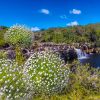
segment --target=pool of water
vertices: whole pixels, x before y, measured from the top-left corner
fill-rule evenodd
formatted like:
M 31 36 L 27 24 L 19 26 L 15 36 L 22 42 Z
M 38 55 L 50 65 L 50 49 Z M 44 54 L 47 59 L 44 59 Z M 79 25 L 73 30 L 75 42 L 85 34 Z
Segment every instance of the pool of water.
M 98 66 L 100 69 L 100 54 L 90 54 L 92 55 L 88 55 L 88 57 L 84 59 L 79 59 L 79 61 L 83 64 L 87 64 L 85 63 L 91 64 L 89 65 L 97 68 Z

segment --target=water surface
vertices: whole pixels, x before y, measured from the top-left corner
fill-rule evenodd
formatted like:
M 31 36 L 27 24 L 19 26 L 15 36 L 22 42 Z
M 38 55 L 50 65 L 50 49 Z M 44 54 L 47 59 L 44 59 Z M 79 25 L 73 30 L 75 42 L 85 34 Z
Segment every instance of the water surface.
M 100 68 L 100 54 L 91 54 L 89 55 L 88 56 L 88 57 L 84 59 L 79 59 L 79 60 L 82 64 L 86 64 L 87 63 L 91 65 L 89 66 L 98 67 Z

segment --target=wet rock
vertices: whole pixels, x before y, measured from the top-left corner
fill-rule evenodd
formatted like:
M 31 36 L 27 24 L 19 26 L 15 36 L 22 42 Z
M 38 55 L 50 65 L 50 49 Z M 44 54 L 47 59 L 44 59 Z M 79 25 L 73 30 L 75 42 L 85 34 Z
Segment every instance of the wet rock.
M 64 60 L 65 63 L 70 62 L 71 62 L 75 59 L 77 59 L 77 54 L 75 50 L 74 49 L 70 49 L 68 50 L 60 51 L 59 54 L 60 52 L 60 57 L 63 61 Z
M 69 61 L 72 61 L 77 58 L 77 54 L 75 50 L 73 49 L 71 49 L 68 51 Z

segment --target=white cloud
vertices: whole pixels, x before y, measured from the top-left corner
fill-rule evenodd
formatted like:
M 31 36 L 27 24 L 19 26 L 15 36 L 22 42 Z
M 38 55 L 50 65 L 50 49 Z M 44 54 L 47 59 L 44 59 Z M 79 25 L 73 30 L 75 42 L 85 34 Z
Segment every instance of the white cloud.
M 31 30 L 32 31 L 36 32 L 34 31 L 40 31 L 40 28 L 38 27 L 32 27 Z
M 76 21 L 74 21 L 69 23 L 68 22 L 67 26 L 76 26 L 80 24 Z
M 47 9 L 41 9 L 40 12 L 44 14 L 48 14 L 46 15 L 50 14 L 50 11 Z
M 61 15 L 60 18 L 63 19 L 67 19 L 67 16 L 65 15 Z
M 81 10 L 73 9 L 74 10 L 70 11 L 70 14 L 78 14 L 78 15 L 82 13 Z

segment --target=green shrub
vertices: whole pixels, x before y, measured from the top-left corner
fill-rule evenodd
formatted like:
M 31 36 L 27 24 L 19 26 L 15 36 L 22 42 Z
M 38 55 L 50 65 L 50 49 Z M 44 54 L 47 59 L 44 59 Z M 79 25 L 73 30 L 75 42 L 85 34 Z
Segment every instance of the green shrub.
M 37 52 L 32 55 L 27 61 L 24 65 L 19 65 L 17 62 L 9 60 L 6 60 L 2 58 L 2 61 L 0 58 L 0 100 L 99 100 L 100 96 L 100 69 L 96 68 L 89 67 L 89 65 L 82 65 L 79 63 L 75 62 L 72 64 L 65 66 L 63 66 L 63 62 L 58 56 L 60 55 L 55 54 L 51 51 L 47 52 L 48 51 L 40 51 L 42 52 Z
M 2 59 L 1 61 L 0 59 L 0 97 L 4 97 L 9 100 L 20 100 L 18 99 L 22 100 L 20 98 L 25 96 L 26 89 L 25 88 L 25 84 L 23 80 L 22 66 L 17 66 L 19 65 L 15 62 L 9 61 L 11 60 L 6 60 Z
M 74 70 L 70 72 L 70 75 L 68 87 L 66 92 L 69 99 L 67 100 L 87 100 L 89 99 L 85 99 L 91 96 L 93 96 L 100 95 L 100 70 L 96 68 L 89 67 L 89 65 L 82 65 L 78 63 L 75 62 L 72 66 L 71 64 L 72 68 L 70 69 L 74 69 Z
M 5 34 L 5 40 L 9 43 L 13 44 L 14 45 L 18 45 L 27 47 L 30 46 L 31 42 L 32 44 L 32 40 L 33 36 L 32 38 L 32 33 L 29 29 L 24 26 L 19 25 L 15 25 L 10 28 L 8 30 Z
M 5 58 L 7 58 L 7 52 L 3 50 L 1 50 L 0 53 L 0 59 Z
M 7 30 L 6 26 L 5 28 L 1 27 L 0 28 L 0 46 L 3 46 L 5 43 L 4 35 Z
M 16 57 L 15 59 L 18 64 L 19 65 L 20 65 L 24 64 L 26 60 L 21 51 L 20 47 L 18 46 L 17 45 L 15 49 Z
M 26 75 L 28 82 L 27 80 L 28 88 L 30 85 L 30 88 L 32 95 L 52 95 L 56 94 L 61 93 L 62 90 L 67 86 L 69 77 L 69 69 L 63 66 L 63 61 L 61 61 L 59 57 L 57 55 L 50 51 L 49 52 L 43 51 L 41 52 L 39 52 L 34 54 L 29 58 L 24 67 L 25 69 L 24 68 L 25 77 Z

